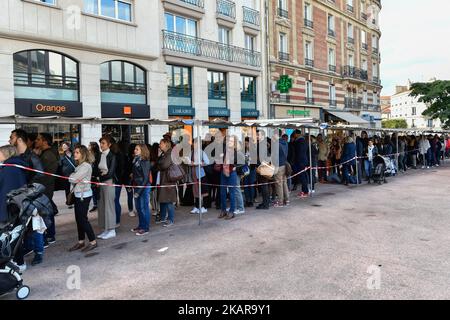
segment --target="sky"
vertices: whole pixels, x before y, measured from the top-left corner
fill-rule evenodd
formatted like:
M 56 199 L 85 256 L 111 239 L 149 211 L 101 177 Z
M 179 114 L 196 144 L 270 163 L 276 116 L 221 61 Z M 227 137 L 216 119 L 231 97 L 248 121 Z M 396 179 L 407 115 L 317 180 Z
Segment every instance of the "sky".
M 406 85 L 409 78 L 412 82 L 421 81 L 427 81 L 431 78 L 444 79 L 450 80 L 450 0 L 382 0 L 382 9 L 380 15 L 380 27 L 383 35 L 380 40 L 381 62 L 380 70 L 383 89 L 381 95 L 394 95 L 396 85 Z

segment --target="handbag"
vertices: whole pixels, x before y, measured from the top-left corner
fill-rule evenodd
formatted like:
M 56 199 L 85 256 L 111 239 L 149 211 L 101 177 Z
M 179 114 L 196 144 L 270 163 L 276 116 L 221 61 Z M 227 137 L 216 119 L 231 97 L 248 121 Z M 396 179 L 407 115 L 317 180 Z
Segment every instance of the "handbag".
M 66 204 L 67 206 L 71 206 L 74 205 L 75 201 L 75 196 L 74 191 L 76 184 L 75 184 L 73 188 L 70 191 L 66 198 Z
M 289 162 L 286 162 L 285 167 L 285 173 L 286 177 L 291 177 L 293 172 L 292 168 Z
M 272 179 L 274 175 L 275 171 L 275 167 L 272 165 L 266 162 L 262 162 L 260 166 L 257 169 L 257 173 L 263 177 L 267 179 Z
M 175 183 L 181 180 L 182 180 L 185 175 L 185 173 L 183 169 L 179 165 L 172 163 L 168 169 L 167 178 L 168 176 L 168 181 L 172 183 Z

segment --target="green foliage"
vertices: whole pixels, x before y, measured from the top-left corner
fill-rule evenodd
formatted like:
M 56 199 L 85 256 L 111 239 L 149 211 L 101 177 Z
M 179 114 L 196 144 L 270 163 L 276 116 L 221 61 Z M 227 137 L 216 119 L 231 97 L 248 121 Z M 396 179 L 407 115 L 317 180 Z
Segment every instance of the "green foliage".
M 423 113 L 423 115 L 431 118 L 432 119 L 440 119 L 441 123 L 444 128 L 450 128 L 450 81 L 445 81 L 439 80 L 434 82 L 426 83 L 414 83 L 411 87 L 412 93 L 411 91 L 410 96 L 415 97 L 419 97 L 419 102 L 425 102 L 429 107 Z
M 394 129 L 399 128 L 399 129 L 408 128 L 407 123 L 405 119 L 393 119 L 389 120 L 386 120 L 382 121 L 382 128 Z

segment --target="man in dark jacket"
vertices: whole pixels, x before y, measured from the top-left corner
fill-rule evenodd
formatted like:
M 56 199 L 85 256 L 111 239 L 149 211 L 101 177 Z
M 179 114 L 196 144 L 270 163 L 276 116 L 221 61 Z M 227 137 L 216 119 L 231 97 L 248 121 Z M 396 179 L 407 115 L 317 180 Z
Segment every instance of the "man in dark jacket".
M 37 138 L 35 142 L 35 146 L 40 152 L 40 159 L 44 168 L 44 172 L 52 174 L 56 174 L 58 168 L 59 160 L 57 156 L 52 148 L 53 143 L 53 139 L 51 135 L 47 133 L 40 133 Z M 41 184 L 45 185 L 45 194 L 49 199 L 54 207 L 55 208 L 56 206 L 53 201 L 53 198 L 55 186 L 55 177 L 49 175 L 45 175 L 41 180 Z M 55 224 L 54 213 L 50 217 L 51 224 L 47 228 L 46 241 L 50 244 L 55 242 Z
M 300 130 L 296 130 L 296 139 L 294 143 L 294 150 L 295 154 L 294 163 L 294 172 L 296 173 L 303 172 L 299 175 L 299 179 L 302 186 L 302 190 L 298 196 L 302 198 L 307 197 L 309 192 L 308 185 L 308 181 L 307 172 L 303 171 L 309 166 L 309 158 L 308 145 L 305 139 Z

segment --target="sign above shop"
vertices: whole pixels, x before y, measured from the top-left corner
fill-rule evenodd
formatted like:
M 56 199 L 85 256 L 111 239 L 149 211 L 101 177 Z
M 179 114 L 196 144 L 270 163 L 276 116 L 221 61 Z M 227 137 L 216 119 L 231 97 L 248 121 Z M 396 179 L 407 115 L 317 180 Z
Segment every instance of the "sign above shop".
M 226 108 L 217 108 L 211 107 L 208 109 L 209 117 L 229 117 L 230 115 L 230 110 Z
M 195 116 L 195 109 L 191 107 L 187 106 L 169 106 L 169 116 Z
M 288 93 L 292 87 L 293 86 L 293 82 L 291 78 L 287 75 L 282 75 L 278 81 L 277 82 L 277 88 L 280 92 L 281 93 Z
M 257 110 L 251 109 L 241 109 L 241 117 L 251 117 L 258 118 L 260 114 L 261 113 Z
M 119 118 L 142 119 L 150 119 L 150 106 L 143 104 L 132 104 L 110 103 L 101 103 L 101 112 L 102 118 Z
M 82 103 L 73 101 L 50 100 L 28 99 L 15 99 L 15 108 L 16 114 L 24 116 L 34 117 L 45 116 L 51 116 L 78 117 L 83 117 L 82 107 Z
M 287 110 L 287 115 L 292 116 L 299 116 L 310 117 L 310 110 Z

